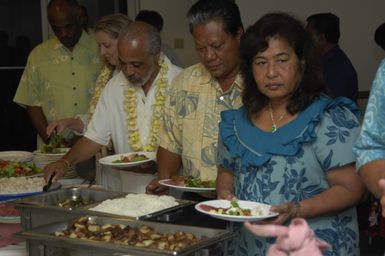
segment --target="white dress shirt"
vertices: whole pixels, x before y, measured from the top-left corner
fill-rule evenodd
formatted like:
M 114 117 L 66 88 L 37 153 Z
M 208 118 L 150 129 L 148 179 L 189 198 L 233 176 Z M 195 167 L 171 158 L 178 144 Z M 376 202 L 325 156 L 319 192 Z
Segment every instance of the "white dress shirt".
M 110 138 L 112 138 L 114 149 L 117 154 L 122 153 L 130 153 L 134 151 L 128 143 L 127 117 L 124 100 L 127 87 L 135 88 L 137 100 L 137 125 L 139 132 L 142 145 L 146 144 L 150 132 L 153 116 L 153 111 L 157 89 L 156 82 L 160 75 L 156 77 L 146 96 L 141 87 L 136 87 L 130 84 L 123 73 L 119 71 L 108 83 L 102 92 L 93 116 L 85 131 L 84 136 L 97 143 L 103 145 L 107 145 Z M 103 166 L 102 171 L 101 184 L 110 190 L 137 193 L 145 193 L 145 187 L 150 180 L 156 177 L 149 174 L 145 174 L 108 168 Z M 167 80 L 168 78 L 168 85 L 182 69 L 174 65 L 165 56 L 165 62 L 168 66 Z

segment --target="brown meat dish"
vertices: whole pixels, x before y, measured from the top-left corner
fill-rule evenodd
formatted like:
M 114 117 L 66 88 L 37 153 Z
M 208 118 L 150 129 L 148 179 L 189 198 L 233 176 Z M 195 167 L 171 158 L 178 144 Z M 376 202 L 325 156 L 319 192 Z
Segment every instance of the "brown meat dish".
M 133 228 L 128 225 L 116 224 L 110 224 L 100 225 L 92 222 L 86 217 L 82 217 L 75 221 L 65 230 L 55 232 L 55 236 L 60 236 L 88 240 L 109 242 L 133 246 L 159 249 L 164 250 L 179 251 L 189 246 L 200 242 L 203 238 L 198 238 L 194 235 L 190 233 L 179 231 L 172 234 L 162 234 L 154 231 L 154 229 L 148 226 L 144 225 L 138 228 Z

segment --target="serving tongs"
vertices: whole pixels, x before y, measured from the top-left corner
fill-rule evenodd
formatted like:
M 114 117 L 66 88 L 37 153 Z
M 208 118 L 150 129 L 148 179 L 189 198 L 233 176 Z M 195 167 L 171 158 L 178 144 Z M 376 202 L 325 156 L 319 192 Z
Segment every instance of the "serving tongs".
M 45 192 L 49 191 L 49 187 L 50 188 L 52 184 L 52 180 L 55 174 L 56 173 L 52 173 L 49 179 L 47 184 L 43 186 L 43 192 Z
M 55 175 L 55 173 L 52 173 L 49 179 L 47 184 L 43 186 L 43 192 L 46 192 L 59 189 L 61 188 L 61 184 L 56 182 L 57 183 L 54 183 L 53 185 L 52 180 Z
M 91 188 L 94 184 L 95 186 L 96 180 L 94 178 L 86 179 L 86 178 L 82 181 L 81 185 L 87 185 L 87 188 Z

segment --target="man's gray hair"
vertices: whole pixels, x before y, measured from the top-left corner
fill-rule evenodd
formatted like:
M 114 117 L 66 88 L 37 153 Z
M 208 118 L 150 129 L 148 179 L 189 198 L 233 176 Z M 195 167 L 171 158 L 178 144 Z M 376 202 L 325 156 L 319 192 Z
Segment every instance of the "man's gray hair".
M 160 52 L 161 48 L 161 39 L 160 34 L 158 30 L 152 26 L 144 22 L 136 21 L 134 22 L 133 22 L 127 26 L 120 32 L 119 39 L 126 39 L 131 40 L 139 38 L 144 37 L 147 43 L 148 52 L 151 56 L 155 55 Z

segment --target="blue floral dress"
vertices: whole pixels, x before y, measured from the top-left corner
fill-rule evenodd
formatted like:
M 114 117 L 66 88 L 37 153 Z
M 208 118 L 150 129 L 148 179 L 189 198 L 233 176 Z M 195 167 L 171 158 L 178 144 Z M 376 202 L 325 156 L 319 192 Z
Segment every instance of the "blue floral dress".
M 325 96 L 321 96 L 293 120 L 273 133 L 263 131 L 253 125 L 247 117 L 247 112 L 243 106 L 239 109 L 222 112 L 222 120 L 220 124 L 220 138 L 218 148 L 218 165 L 234 172 L 235 188 L 235 194 L 240 199 L 261 202 L 273 205 L 304 200 L 321 193 L 330 187 L 324 172 L 356 161 L 352 151 L 352 146 L 359 133 L 359 111 L 355 104 L 346 98 L 340 98 L 333 100 Z M 359 238 L 356 211 L 354 207 L 335 215 L 324 216 L 308 219 L 309 224 L 319 238 L 324 240 L 332 245 L 332 250 L 325 255 L 359 255 Z M 234 229 L 237 234 L 236 238 L 230 243 L 228 253 L 232 255 L 266 255 L 267 250 L 275 239 L 254 236 L 240 224 L 235 224 Z

